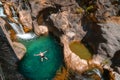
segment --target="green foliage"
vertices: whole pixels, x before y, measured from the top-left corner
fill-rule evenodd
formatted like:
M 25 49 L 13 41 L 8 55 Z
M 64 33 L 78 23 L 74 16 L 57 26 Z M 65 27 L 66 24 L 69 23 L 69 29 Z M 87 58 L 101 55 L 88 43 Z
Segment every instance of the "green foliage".
M 92 4 L 91 6 L 90 6 L 86 8 L 86 12 L 88 12 L 94 8 Z
M 60 68 L 57 72 L 55 78 L 52 80 L 68 80 L 69 74 L 69 70 L 64 67 L 60 67 Z
M 76 12 L 80 14 L 81 12 L 82 14 L 84 10 L 81 8 L 76 8 Z
M 109 67 L 112 63 L 110 59 L 111 58 L 107 58 L 103 60 L 101 64 L 104 65 L 109 65 Z
M 30 2 L 27 0 L 22 0 L 25 2 Z

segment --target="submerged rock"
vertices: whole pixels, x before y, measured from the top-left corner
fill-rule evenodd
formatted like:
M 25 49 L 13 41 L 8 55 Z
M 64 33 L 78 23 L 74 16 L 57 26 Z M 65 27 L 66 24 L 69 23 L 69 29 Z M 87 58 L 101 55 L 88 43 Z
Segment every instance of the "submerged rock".
M 14 42 L 13 43 L 13 47 L 15 51 L 17 57 L 20 61 L 22 59 L 26 52 L 26 48 L 25 47 L 22 43 Z

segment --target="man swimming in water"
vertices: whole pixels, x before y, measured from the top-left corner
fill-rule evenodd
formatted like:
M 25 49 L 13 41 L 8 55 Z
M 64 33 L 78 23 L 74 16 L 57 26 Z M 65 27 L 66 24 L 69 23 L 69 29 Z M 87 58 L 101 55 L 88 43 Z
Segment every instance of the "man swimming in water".
M 48 59 L 46 56 L 43 55 L 48 51 L 43 51 L 45 52 L 41 52 L 38 54 L 34 54 L 34 56 L 40 56 L 41 58 L 42 63 L 43 61 L 43 59 L 49 60 Z

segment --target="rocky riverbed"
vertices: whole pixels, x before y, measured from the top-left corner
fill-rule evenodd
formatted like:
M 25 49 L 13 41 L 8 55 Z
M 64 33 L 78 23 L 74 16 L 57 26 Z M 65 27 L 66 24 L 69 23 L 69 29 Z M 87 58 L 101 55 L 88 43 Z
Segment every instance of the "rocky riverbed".
M 72 75 L 72 80 L 80 80 L 81 78 L 80 74 L 84 73 L 85 71 L 90 69 L 96 67 L 100 68 L 101 72 L 103 71 L 104 74 L 104 69 L 107 69 L 109 72 L 111 77 L 108 79 L 113 80 L 119 80 L 120 74 L 120 62 L 119 56 L 120 50 L 120 39 L 119 35 L 120 31 L 120 1 L 118 0 L 1 0 L 0 7 L 4 7 L 4 14 L 7 16 L 1 15 L 0 16 L 0 26 L 3 32 L 2 31 L 0 36 L 1 36 L 0 40 L 3 40 L 3 42 L 7 42 L 7 44 L 11 50 L 10 49 L 7 53 L 3 50 L 0 59 L 4 58 L 13 64 L 12 67 L 13 67 L 17 68 L 15 63 L 22 59 L 26 52 L 26 49 L 24 45 L 20 43 L 18 43 L 16 33 L 13 29 L 9 23 L 10 22 L 16 23 L 17 24 L 21 24 L 23 29 L 25 33 L 34 32 L 37 36 L 46 35 L 50 34 L 51 33 L 56 36 L 59 41 L 60 41 L 60 45 L 63 46 L 64 59 L 66 68 L 71 70 L 74 72 L 78 72 L 74 74 L 74 78 Z M 83 43 L 92 53 L 92 59 L 86 60 L 81 58 L 69 49 L 69 43 L 76 41 Z M 5 70 L 5 68 L 9 66 L 9 63 L 6 63 L 5 67 L 3 67 L 3 72 L 5 71 L 5 75 L 8 79 L 9 80 L 22 80 L 23 76 L 17 72 L 17 70 L 11 69 L 10 69 L 12 73 L 12 70 L 13 70 L 13 74 L 7 73 L 7 69 Z M 5 53 L 12 55 L 16 55 L 14 56 L 4 56 Z M 6 48 L 3 46 L 1 46 L 1 49 L 2 49 Z M 14 58 L 13 60 L 9 60 L 9 58 Z M 14 74 L 19 75 L 21 76 L 14 76 Z M 4 38 L 6 38 L 6 41 L 4 41 Z M 3 43 L 0 44 L 4 45 Z M 8 52 L 11 51 L 12 49 L 12 52 Z M 3 63 L 2 60 L 1 63 Z

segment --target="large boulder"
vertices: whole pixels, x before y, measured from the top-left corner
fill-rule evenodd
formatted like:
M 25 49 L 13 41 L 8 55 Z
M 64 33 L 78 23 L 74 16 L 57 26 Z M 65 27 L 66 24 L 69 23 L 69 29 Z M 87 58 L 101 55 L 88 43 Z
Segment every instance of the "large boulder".
M 73 41 L 73 39 L 77 40 L 81 40 L 86 33 L 83 29 L 83 27 L 81 25 L 81 14 L 76 14 L 65 11 L 63 11 L 63 12 L 55 14 L 51 14 L 50 18 L 53 23 L 54 26 L 60 31 L 62 31 L 66 36 L 67 34 L 68 39 L 71 40 L 72 39 Z
M 40 26 L 36 26 L 34 29 L 36 30 L 34 32 L 38 35 L 43 35 L 48 34 L 48 30 L 47 26 L 41 25 Z
M 44 25 L 38 25 L 37 22 L 33 22 L 34 28 L 34 30 L 35 34 L 39 36 L 40 35 L 44 35 L 48 34 L 48 27 Z
M 21 22 L 23 26 L 29 28 L 27 29 L 32 30 L 32 20 L 30 12 L 25 10 L 21 10 L 20 12 L 19 10 L 19 17 Z
M 120 23 L 120 17 L 112 17 L 108 19 L 105 21 L 107 22 L 94 24 L 88 25 L 88 28 L 89 26 L 87 34 L 85 38 L 86 42 L 93 48 L 96 53 L 107 56 L 107 57 L 111 57 L 111 59 L 114 55 L 116 51 L 120 50 L 120 37 L 119 33 L 120 35 L 119 29 L 120 31 L 120 25 L 119 27 Z
M 65 1 L 62 1 L 62 0 L 34 0 L 34 1 L 33 0 L 29 0 L 29 2 L 31 6 L 31 9 L 32 9 L 32 15 L 33 17 L 37 17 L 37 15 L 38 15 L 40 11 L 42 11 L 44 9 L 49 7 L 57 8 L 57 7 L 60 8 L 60 6 L 62 6 L 62 10 L 67 10 L 70 9 L 70 7 L 72 7 L 72 9 L 74 9 L 75 10 L 75 7 L 73 7 L 77 5 L 75 0 L 65 0 Z M 59 7 L 58 6 L 59 6 Z M 68 7 L 69 6 L 69 7 Z
M 21 43 L 15 42 L 11 43 L 13 44 L 13 47 L 16 55 L 19 60 L 21 60 L 25 54 L 26 53 L 26 49 L 24 45 Z
M 109 62 L 105 60 L 108 59 L 109 59 L 110 63 L 112 59 L 112 69 L 113 67 L 115 71 L 120 72 L 118 63 L 115 62 L 119 62 L 119 54 L 116 54 L 116 52 L 120 50 L 120 40 L 119 33 L 120 35 L 119 29 L 120 31 L 120 17 L 118 17 L 120 9 L 120 5 L 118 3 L 120 2 L 113 0 L 97 0 L 97 2 L 93 2 L 93 0 L 90 4 L 86 4 L 88 5 L 87 8 L 90 8 L 90 7 L 92 3 L 93 8 L 92 9 L 90 9 L 89 14 L 88 13 L 87 17 L 83 17 L 83 20 L 82 20 L 84 28 L 87 32 L 87 33 L 84 38 L 83 41 L 84 42 L 88 44 L 93 50 L 97 55 L 98 56 L 104 57 L 103 58 L 103 61 L 101 62 L 108 62 L 104 64 L 107 64 Z M 100 61 L 102 60 L 102 59 L 96 58 Z M 93 10 L 93 11 L 91 10 L 93 9 L 95 8 L 97 9 Z M 96 8 L 95 5 L 96 6 L 98 7 Z M 85 0 L 87 1 L 89 0 Z
M 101 26 L 101 28 L 102 34 L 101 34 L 106 41 L 107 42 L 101 43 L 99 44 L 98 49 L 98 53 L 105 54 L 107 57 L 107 55 L 111 57 L 113 57 L 116 51 L 120 50 L 120 30 L 119 32 L 120 28 L 120 18 L 109 18 L 111 19 L 106 21 L 108 22 L 101 24 L 97 24 Z M 113 20 L 118 19 L 115 21 Z
M 6 3 L 6 4 L 3 5 L 5 12 L 7 16 L 12 17 L 12 13 L 10 9 L 10 5 Z

